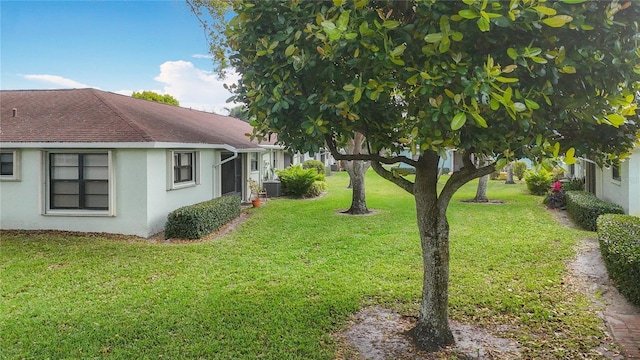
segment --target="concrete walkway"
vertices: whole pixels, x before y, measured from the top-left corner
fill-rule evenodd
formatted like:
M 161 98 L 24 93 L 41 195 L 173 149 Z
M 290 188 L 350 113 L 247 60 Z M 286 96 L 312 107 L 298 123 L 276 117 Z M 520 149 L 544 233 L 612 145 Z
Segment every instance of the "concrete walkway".
M 612 337 L 620 347 L 626 359 L 640 359 L 640 308 L 630 303 L 619 293 L 610 280 L 601 255 L 597 239 L 584 239 L 578 252 L 578 256 L 571 266 L 572 270 L 584 280 L 588 290 L 588 295 L 597 302 L 602 303 L 603 309 L 601 315 Z

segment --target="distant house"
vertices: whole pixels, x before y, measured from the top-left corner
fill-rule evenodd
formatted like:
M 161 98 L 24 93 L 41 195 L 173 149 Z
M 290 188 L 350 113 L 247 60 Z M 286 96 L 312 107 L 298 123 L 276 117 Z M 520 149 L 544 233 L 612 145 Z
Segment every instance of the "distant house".
M 640 216 L 640 147 L 636 147 L 630 158 L 625 161 L 618 167 L 614 166 L 601 168 L 591 161 L 586 159 L 582 159 L 579 166 L 577 166 L 578 172 L 584 174 L 585 182 L 585 190 L 593 193 L 599 198 L 606 201 L 618 204 L 623 207 L 626 213 L 631 215 Z
M 236 194 L 247 200 L 249 196 L 247 180 L 251 178 L 259 181 L 265 177 L 264 155 L 273 144 L 260 144 L 250 141 L 245 134 L 253 131 L 249 124 L 234 118 L 157 103 L 93 89 L 68 90 L 30 90 L 0 91 L 0 229 L 42 229 L 129 234 L 146 237 L 163 230 L 167 214 L 176 208 L 225 195 Z

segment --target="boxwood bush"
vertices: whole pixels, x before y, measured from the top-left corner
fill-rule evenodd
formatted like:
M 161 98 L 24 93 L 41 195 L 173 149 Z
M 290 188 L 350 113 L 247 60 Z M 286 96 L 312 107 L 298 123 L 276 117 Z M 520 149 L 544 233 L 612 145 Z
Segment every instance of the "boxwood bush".
M 224 196 L 204 202 L 179 208 L 168 214 L 168 219 L 165 228 L 165 238 L 197 239 L 212 233 L 239 216 L 241 211 L 241 200 L 239 196 Z
M 631 302 L 640 306 L 640 218 L 635 216 L 607 214 L 599 217 L 597 221 L 597 229 L 601 252 L 610 277 L 614 282 L 619 291 Z
M 565 193 L 566 201 L 566 209 L 569 216 L 576 224 L 585 229 L 592 231 L 597 231 L 597 217 L 604 214 L 624 214 L 624 210 L 621 206 L 601 200 L 591 193 L 583 191 L 568 191 Z

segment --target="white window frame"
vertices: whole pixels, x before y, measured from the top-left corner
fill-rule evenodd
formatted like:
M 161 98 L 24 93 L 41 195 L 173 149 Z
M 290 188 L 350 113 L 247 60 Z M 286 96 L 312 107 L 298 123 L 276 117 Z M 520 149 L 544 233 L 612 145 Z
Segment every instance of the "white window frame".
M 11 153 L 12 155 L 13 164 L 12 175 L 0 175 L 0 181 L 20 181 L 20 165 L 21 161 L 20 156 L 20 151 L 16 149 L 1 149 L 0 153 L 4 154 Z
M 84 149 L 80 150 L 74 149 L 59 149 L 53 150 L 42 151 L 43 195 L 42 193 L 43 205 L 42 214 L 48 216 L 105 216 L 116 216 L 116 204 L 115 169 L 114 159 L 112 150 L 92 149 Z M 108 168 L 108 209 L 104 210 L 82 209 L 52 209 L 50 202 L 51 171 L 50 154 L 58 154 L 56 153 L 75 154 L 107 154 Z
M 612 181 L 617 183 L 621 183 L 622 177 L 622 166 L 620 165 L 612 165 L 611 168 L 611 179 Z M 616 178 L 616 171 L 618 176 Z
M 250 170 L 252 172 L 257 172 L 260 170 L 259 167 L 259 156 L 257 152 L 252 152 L 249 154 Z
M 172 150 L 167 152 L 167 190 L 175 190 L 200 185 L 200 166 L 201 160 L 200 151 L 192 150 Z M 192 168 L 191 181 L 176 182 L 174 169 L 176 165 L 175 160 L 175 154 L 184 154 L 186 153 L 192 154 Z

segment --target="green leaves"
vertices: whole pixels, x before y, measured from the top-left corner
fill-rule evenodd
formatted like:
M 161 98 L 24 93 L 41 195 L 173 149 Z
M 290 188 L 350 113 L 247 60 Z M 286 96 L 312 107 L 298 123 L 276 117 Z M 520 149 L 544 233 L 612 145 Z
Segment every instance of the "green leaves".
M 459 130 L 466 122 L 467 121 L 467 117 L 465 113 L 463 112 L 458 112 L 453 118 L 451 122 L 451 129 L 455 131 L 455 130 Z
M 321 22 L 324 32 L 328 35 L 330 40 L 336 40 L 340 39 L 347 29 L 349 21 L 351 11 L 349 10 L 347 11 L 342 11 L 337 19 L 336 23 L 330 20 L 326 20 Z M 348 36 L 351 39 L 355 38 L 355 33 L 349 33 Z
M 576 162 L 576 158 L 574 157 L 575 153 L 575 149 L 572 147 L 566 151 L 565 156 L 563 160 L 565 163 L 569 165 L 577 163 Z
M 607 152 L 621 153 L 637 132 L 637 103 L 622 102 L 621 87 L 634 96 L 640 73 L 634 23 L 640 10 L 634 2 L 627 9 L 624 1 L 616 8 L 598 3 L 578 5 L 570 1 L 511 0 L 507 1 L 464 0 L 464 3 L 415 1 L 410 8 L 397 1 L 375 2 L 363 0 L 334 0 L 327 2 L 252 2 L 252 9 L 240 7 L 235 25 L 230 29 L 231 61 L 242 75 L 235 99 L 245 99 L 262 135 L 278 133 L 278 138 L 296 150 L 308 150 L 325 142 L 322 127 L 342 135 L 359 128 L 370 129 L 369 139 L 373 150 L 413 147 L 417 154 L 449 148 L 475 148 L 486 153 L 503 154 L 507 148 L 516 156 L 553 157 L 555 139 L 560 139 L 560 157 L 570 145 L 578 152 L 601 155 Z M 307 116 L 329 122 L 323 126 L 311 121 L 302 126 Z M 533 145 L 537 134 L 541 134 L 541 146 Z M 595 28 L 590 35 L 583 26 Z M 605 133 L 612 141 L 601 141 Z
M 553 16 L 542 20 L 543 23 L 551 27 L 562 27 L 573 20 L 573 17 L 572 17 L 568 15 L 556 15 L 558 16 Z
M 612 125 L 615 127 L 618 127 L 624 124 L 625 122 L 625 117 L 621 115 L 613 113 L 607 115 L 606 118 L 610 123 Z
M 285 50 L 285 54 L 287 57 L 292 56 L 296 49 L 295 45 L 291 44 Z

